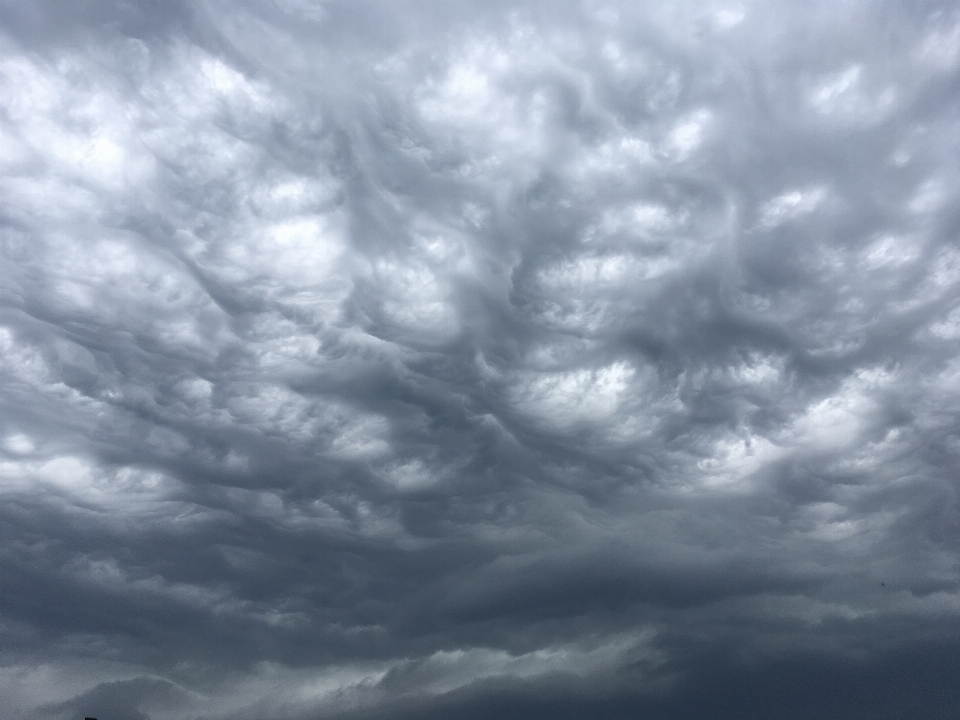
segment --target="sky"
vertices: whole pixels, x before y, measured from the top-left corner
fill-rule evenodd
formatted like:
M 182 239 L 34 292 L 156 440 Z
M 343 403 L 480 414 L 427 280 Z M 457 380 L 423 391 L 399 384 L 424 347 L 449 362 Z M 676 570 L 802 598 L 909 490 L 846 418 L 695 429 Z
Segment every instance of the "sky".
M 0 1 L 0 716 L 30 720 L 118 720 L 761 719 L 953 718 L 960 703 L 960 93 L 960 12 L 954 2 L 907 1 L 303 0 Z

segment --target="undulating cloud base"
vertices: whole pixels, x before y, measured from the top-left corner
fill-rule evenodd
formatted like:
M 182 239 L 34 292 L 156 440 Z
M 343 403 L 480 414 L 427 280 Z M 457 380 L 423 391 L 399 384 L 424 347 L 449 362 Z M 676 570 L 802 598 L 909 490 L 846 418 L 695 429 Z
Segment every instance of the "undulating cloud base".
M 168 2 L 8 2 L 0 2 L 0 695 L 9 716 L 71 720 L 466 718 L 820 718 L 951 717 L 960 703 L 960 507 L 960 13 L 948 2 Z

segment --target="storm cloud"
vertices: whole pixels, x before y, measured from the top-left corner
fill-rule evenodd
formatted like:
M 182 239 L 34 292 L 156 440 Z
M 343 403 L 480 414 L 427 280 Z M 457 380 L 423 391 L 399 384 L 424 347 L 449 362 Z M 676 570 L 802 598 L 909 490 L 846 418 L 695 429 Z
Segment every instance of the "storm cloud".
M 954 717 L 960 699 L 960 14 L 950 2 L 389 2 L 321 0 L 57 3 L 0 1 L 0 694 L 3 716 L 58 720 L 485 718 L 817 718 Z

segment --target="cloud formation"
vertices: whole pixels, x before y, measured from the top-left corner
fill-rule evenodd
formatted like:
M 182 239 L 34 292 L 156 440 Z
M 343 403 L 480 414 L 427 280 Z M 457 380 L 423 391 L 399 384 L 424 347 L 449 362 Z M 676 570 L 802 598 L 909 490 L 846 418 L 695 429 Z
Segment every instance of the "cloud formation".
M 16 716 L 55 720 L 451 717 L 945 717 L 956 707 L 960 646 L 958 471 L 960 464 L 960 139 L 960 17 L 950 3 L 344 2 L 0 2 L 0 403 L 0 696 Z

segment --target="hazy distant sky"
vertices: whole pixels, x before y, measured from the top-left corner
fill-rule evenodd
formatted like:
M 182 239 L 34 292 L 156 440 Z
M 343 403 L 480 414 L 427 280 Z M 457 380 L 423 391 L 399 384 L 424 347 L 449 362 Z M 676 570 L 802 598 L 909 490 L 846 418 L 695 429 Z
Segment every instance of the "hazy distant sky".
M 430 2 L 342 0 L 0 2 L 0 717 L 36 720 L 489 720 L 649 720 L 956 718 L 960 699 L 960 13 L 955 2 L 895 1 Z

